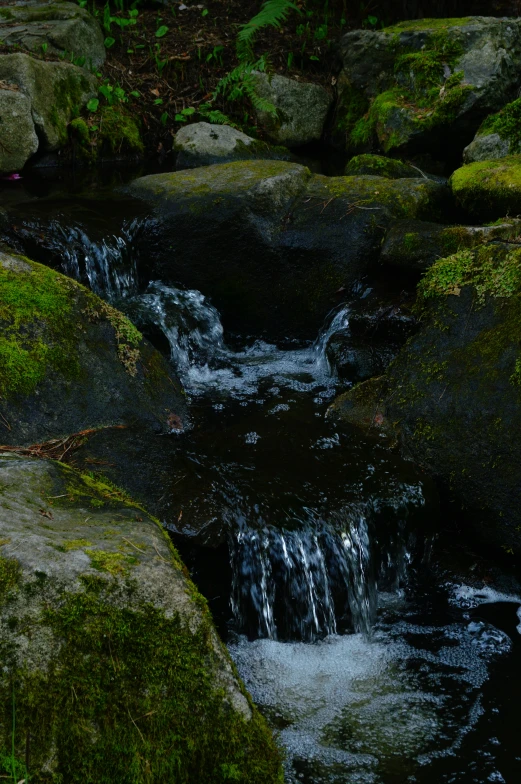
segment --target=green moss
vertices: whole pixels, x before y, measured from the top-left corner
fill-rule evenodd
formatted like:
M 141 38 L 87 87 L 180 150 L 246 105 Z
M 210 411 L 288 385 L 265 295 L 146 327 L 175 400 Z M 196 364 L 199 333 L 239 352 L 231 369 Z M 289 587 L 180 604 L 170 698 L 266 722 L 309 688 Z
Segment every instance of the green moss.
M 441 31 L 450 29 L 456 27 L 462 27 L 472 22 L 472 17 L 466 17 L 462 18 L 430 19 L 431 18 L 416 20 L 404 21 L 391 26 L 384 29 L 384 32 L 392 34 L 413 31 Z
M 61 545 L 56 548 L 63 552 L 68 552 L 72 550 L 80 549 L 92 546 L 92 542 L 86 539 L 73 539 L 65 542 Z
M 472 163 L 457 169 L 450 178 L 450 184 L 453 192 L 459 204 L 473 216 L 477 218 L 492 219 L 497 217 L 521 212 L 521 156 L 509 156 L 496 161 L 484 161 Z
M 336 111 L 336 118 L 333 133 L 347 141 L 351 138 L 352 131 L 360 119 L 367 113 L 369 106 L 369 101 L 365 94 L 350 85 L 342 89 Z
M 107 319 L 114 329 L 117 345 L 118 357 L 128 373 L 132 376 L 137 375 L 137 362 L 140 357 L 140 352 L 139 347 L 143 340 L 143 337 L 139 330 L 133 325 L 127 317 L 107 303 L 97 298 L 94 302 L 92 299 L 89 305 L 84 312 L 90 320 L 95 322 L 101 319 Z
M 348 163 L 344 172 L 345 176 L 366 175 L 372 175 L 385 177 L 390 179 L 411 178 L 415 178 L 422 175 L 416 168 L 405 163 L 400 160 L 372 154 L 363 154 L 353 157 Z
M 404 235 L 403 240 L 404 247 L 407 253 L 411 253 L 418 250 L 422 244 L 422 240 L 421 236 L 417 233 L 409 232 Z
M 101 141 L 106 141 L 109 145 L 113 154 L 124 152 L 143 152 L 144 147 L 139 128 L 138 121 L 123 107 L 118 105 L 103 107 L 101 115 L 99 127 L 99 137 Z
M 492 134 L 497 133 L 502 139 L 510 142 L 510 153 L 521 153 L 521 97 L 506 106 L 498 113 L 489 116 L 485 120 L 478 131 L 478 135 Z
M 464 51 L 460 42 L 447 34 L 446 30 L 440 29 L 427 36 L 424 46 L 419 50 L 411 50 L 400 46 L 399 39 L 393 38 L 391 43 L 395 58 L 394 71 L 396 84 L 374 98 L 368 110 L 355 124 L 350 135 L 350 141 L 355 147 L 369 144 L 376 133 L 382 149 L 387 153 L 404 145 L 415 132 L 441 128 L 454 122 L 473 87 L 462 83 L 464 75 L 462 71 L 453 73 L 445 80 L 446 67 L 455 68 Z
M 16 588 L 21 579 L 21 568 L 18 562 L 14 559 L 0 556 L 0 606 L 4 603 L 10 591 Z
M 15 669 L 9 651 L 2 650 L 4 670 L 0 685 L 0 693 L 5 712 L 2 724 L 4 748 L 11 748 L 11 726 L 12 686 L 15 682 L 16 721 L 15 752 L 23 760 L 27 734 L 31 734 L 32 781 L 36 784 L 53 782 L 111 784 L 148 784 L 166 780 L 178 784 L 240 782 L 244 784 L 283 784 L 279 756 L 265 724 L 255 709 L 249 722 L 227 707 L 223 692 L 215 680 L 216 655 L 214 651 L 210 620 L 204 620 L 195 631 L 178 616 L 168 618 L 154 606 L 136 602 L 132 587 L 122 588 L 101 579 L 84 579 L 82 592 L 64 595 L 61 602 L 45 611 L 42 621 L 61 645 L 56 647 L 56 657 L 47 673 Z M 37 772 L 52 758 L 52 773 Z
M 128 574 L 128 567 L 136 564 L 138 561 L 136 557 L 117 552 L 108 552 L 103 550 L 87 549 L 85 552 L 89 555 L 92 565 L 95 569 L 106 572 L 114 576 Z
M 30 394 L 51 369 L 69 378 L 79 375 L 79 363 L 74 349 L 77 340 L 73 316 L 70 280 L 45 267 L 22 260 L 28 267 L 22 271 L 0 264 L 0 324 L 2 328 L 0 335 L 0 397 Z

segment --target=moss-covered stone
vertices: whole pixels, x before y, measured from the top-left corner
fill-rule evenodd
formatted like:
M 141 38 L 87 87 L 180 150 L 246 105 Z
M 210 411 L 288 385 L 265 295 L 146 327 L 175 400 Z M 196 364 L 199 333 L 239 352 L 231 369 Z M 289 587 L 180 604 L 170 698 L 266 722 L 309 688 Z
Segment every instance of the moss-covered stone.
M 521 26 L 517 21 L 475 17 L 456 19 L 420 20 L 404 22 L 382 31 L 354 31 L 345 35 L 342 41 L 343 69 L 339 79 L 339 111 L 336 118 L 336 129 L 345 126 L 348 150 L 361 152 L 379 148 L 385 152 L 430 153 L 440 160 L 457 159 L 472 130 L 476 130 L 484 116 L 511 99 L 518 84 L 516 59 L 521 51 Z
M 0 561 L 0 772 L 9 776 L 14 771 L 38 784 L 94 781 L 100 784 L 143 784 L 158 781 L 259 784 L 282 784 L 280 757 L 266 725 L 253 706 L 214 630 L 205 600 L 197 592 L 162 527 L 141 508 L 126 500 L 95 511 L 68 494 L 69 483 L 82 487 L 82 477 L 61 464 L 5 456 L 0 458 L 0 476 L 4 490 L 0 498 L 0 535 L 10 541 L 2 547 Z M 84 491 L 105 501 L 108 489 L 102 484 L 93 488 L 92 479 Z
M 237 319 L 253 328 L 296 332 L 311 337 L 329 310 L 338 290 L 356 280 L 377 257 L 385 229 L 393 218 L 441 216 L 449 194 L 443 185 L 423 178 L 395 180 L 371 176 L 336 177 L 314 176 L 303 166 L 276 161 L 246 161 L 139 178 L 129 188 L 130 193 L 144 199 L 153 206 L 158 224 L 141 239 L 155 274 L 163 280 L 179 281 L 192 288 L 204 288 L 224 316 L 226 325 Z
M 412 220 L 398 221 L 392 225 L 385 238 L 380 258 L 383 263 L 398 267 L 420 270 L 425 270 L 439 260 L 458 251 L 498 239 L 515 239 L 521 231 L 521 224 L 519 220 L 511 219 L 504 219 L 491 226 L 445 226 L 435 223 Z
M 410 339 L 388 370 L 383 380 L 378 405 L 382 408 L 385 421 L 382 426 L 394 427 L 405 454 L 439 478 L 449 495 L 467 510 L 466 516 L 474 534 L 483 542 L 521 555 L 521 531 L 519 523 L 519 488 L 521 484 L 521 452 L 518 435 L 521 424 L 520 346 L 521 322 L 521 249 L 511 244 L 496 242 L 461 251 L 437 262 L 428 271 L 420 283 L 417 311 L 423 321 L 419 333 Z M 334 408 L 341 422 L 343 415 L 341 398 Z M 353 420 L 347 408 L 347 423 Z
M 153 388 L 149 382 L 149 368 L 159 361 L 154 350 L 125 316 L 71 279 L 26 258 L 2 252 L 0 256 L 0 413 L 8 428 L 2 437 L 5 443 L 28 443 L 106 424 L 139 419 L 166 423 L 172 408 L 183 410 L 179 386 L 161 357 L 164 373 L 162 377 L 156 372 Z
M 492 220 L 505 215 L 517 215 L 521 213 L 521 156 L 510 156 L 497 161 L 482 161 L 469 164 L 456 170 L 450 178 L 450 183 L 455 199 L 472 219 L 487 220 Z
M 421 171 L 416 167 L 396 159 L 377 155 L 367 154 L 364 154 L 353 157 L 346 166 L 344 173 L 345 176 L 370 175 L 385 177 L 389 179 L 416 178 L 423 176 Z

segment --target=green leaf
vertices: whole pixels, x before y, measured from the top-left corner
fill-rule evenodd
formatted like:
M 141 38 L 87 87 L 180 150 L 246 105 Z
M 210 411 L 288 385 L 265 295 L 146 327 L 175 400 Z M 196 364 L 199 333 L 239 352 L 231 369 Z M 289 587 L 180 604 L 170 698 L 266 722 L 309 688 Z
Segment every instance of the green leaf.
M 181 114 L 176 114 L 175 117 L 175 121 L 178 122 L 187 122 L 186 117 L 185 117 Z
M 204 9 L 201 14 L 201 16 L 205 17 L 206 16 L 207 16 L 209 12 L 208 9 Z
M 105 47 L 107 48 L 111 48 L 115 43 L 115 39 L 111 37 L 106 37 L 104 43 Z
M 157 30 L 155 34 L 156 37 L 159 38 L 164 37 L 169 30 L 169 28 L 165 25 L 161 25 Z
M 135 90 L 130 92 L 130 95 L 136 98 L 142 97 L 141 96 L 141 94 L 137 91 Z
M 169 113 L 165 112 L 161 115 L 160 121 L 163 126 L 165 126 L 168 120 L 168 114 Z
M 315 61 L 320 61 L 320 58 L 318 56 L 312 55 L 310 56 L 310 60 Z
M 99 99 L 95 98 L 92 99 L 91 98 L 87 104 L 87 107 L 88 111 L 92 112 L 96 112 L 99 106 Z
M 161 105 L 163 104 L 163 100 L 162 98 L 158 98 L 154 100 L 154 105 Z
M 192 107 L 187 107 L 182 110 L 181 114 L 185 116 L 190 116 L 194 114 L 196 110 Z

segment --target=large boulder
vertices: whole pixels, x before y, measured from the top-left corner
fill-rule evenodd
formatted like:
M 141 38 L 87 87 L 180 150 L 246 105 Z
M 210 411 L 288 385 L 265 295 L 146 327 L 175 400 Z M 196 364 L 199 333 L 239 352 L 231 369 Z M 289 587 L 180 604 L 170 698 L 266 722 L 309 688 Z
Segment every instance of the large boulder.
M 3 454 L 0 458 L 0 740 L 0 774 L 18 780 L 132 784 L 155 781 L 200 782 L 282 783 L 279 753 L 265 723 L 252 704 L 214 628 L 205 600 L 197 591 L 160 524 L 115 488 L 81 475 L 62 464 Z
M 256 94 L 275 108 L 277 114 L 257 108 L 256 110 L 258 122 L 272 142 L 292 148 L 319 141 L 322 136 L 326 119 L 333 102 L 331 95 L 321 86 L 313 83 L 301 82 L 281 76 L 262 73 L 254 73 L 254 82 Z
M 185 126 L 178 131 L 174 138 L 173 148 L 176 153 L 176 170 L 188 169 L 240 160 L 270 159 L 283 160 L 289 160 L 291 154 L 285 147 L 274 147 L 264 142 L 252 138 L 240 131 L 227 125 L 214 125 L 204 122 L 200 122 Z
M 121 313 L 72 280 L 48 268 L 17 255 L 0 252 L 0 441 L 5 444 L 30 444 L 100 426 L 140 422 L 160 433 L 184 426 L 185 406 L 180 386 L 165 360 Z
M 87 67 L 96 68 L 103 64 L 106 55 L 102 30 L 96 18 L 85 9 L 73 2 L 56 2 L 44 0 L 34 0 L 30 2 L 5 5 L 0 8 L 0 38 L 5 45 L 29 50 L 38 54 L 42 53 L 66 56 L 78 62 L 79 57 Z
M 456 202 L 471 220 L 481 220 L 492 221 L 507 215 L 517 216 L 521 214 L 521 154 L 490 161 L 486 160 L 466 165 L 454 171 L 450 179 L 450 184 Z
M 474 139 L 465 149 L 463 153 L 464 163 L 469 163 L 486 160 L 495 160 L 521 152 L 521 99 L 516 99 L 499 112 L 487 117 L 478 130 Z
M 337 299 L 339 290 L 355 281 L 378 256 L 384 232 L 394 218 L 439 216 L 449 193 L 444 186 L 425 179 L 391 180 L 381 177 L 336 177 L 312 176 L 306 167 L 283 162 L 249 161 L 200 168 L 192 171 L 151 175 L 135 180 L 127 189 L 130 194 L 146 201 L 153 210 L 154 218 L 139 239 L 146 254 L 148 274 L 167 282 L 176 281 L 203 291 L 223 314 L 226 327 L 238 322 L 254 329 L 298 333 L 311 337 Z
M 412 220 L 401 220 L 393 224 L 386 235 L 380 258 L 383 263 L 396 267 L 424 271 L 438 260 L 463 249 L 499 239 L 513 239 L 519 236 L 521 229 L 521 221 L 514 219 L 505 219 L 496 225 L 486 226 L 446 226 L 431 222 Z
M 339 97 L 333 135 L 351 149 L 370 149 L 373 145 L 388 153 L 430 153 L 442 160 L 456 158 L 470 141 L 485 116 L 499 109 L 515 97 L 521 78 L 517 63 L 521 54 L 521 20 L 480 17 L 469 17 L 461 19 L 438 19 L 404 22 L 382 31 L 359 30 L 347 33 L 341 41 L 342 70 L 338 81 Z
M 84 70 L 68 63 L 39 61 L 26 54 L 17 53 L 9 55 L 0 56 L 0 80 L 16 88 L 30 100 L 30 112 L 36 132 L 41 141 L 41 150 L 47 152 L 56 150 L 67 141 L 68 133 L 67 128 L 68 124 L 97 92 L 97 81 L 95 77 Z
M 385 177 L 390 179 L 413 178 L 421 177 L 423 173 L 417 167 L 399 160 L 378 155 L 370 154 L 362 154 L 352 158 L 345 167 L 344 172 L 345 176 L 369 175 Z
M 0 173 L 16 172 L 22 169 L 25 164 L 38 150 L 39 142 L 32 116 L 30 98 L 14 88 L 0 90 Z
M 452 499 L 464 507 L 475 535 L 484 543 L 521 555 L 521 450 L 519 436 L 521 425 L 521 357 L 519 340 L 521 319 L 521 248 L 498 242 L 460 252 L 437 262 L 424 276 L 419 289 L 418 311 L 422 318 L 422 328 L 404 347 L 383 378 L 367 382 L 337 400 L 329 415 L 341 422 L 355 423 L 381 434 L 398 433 L 404 453 L 440 479 Z

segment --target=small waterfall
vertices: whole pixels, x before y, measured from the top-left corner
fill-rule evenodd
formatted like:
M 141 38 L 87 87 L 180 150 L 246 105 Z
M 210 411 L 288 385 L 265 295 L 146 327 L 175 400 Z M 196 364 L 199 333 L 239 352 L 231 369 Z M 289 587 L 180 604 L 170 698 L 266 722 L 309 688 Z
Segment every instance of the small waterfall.
M 158 281 L 152 281 L 144 293 L 135 297 L 126 309 L 138 326 L 146 327 L 147 323 L 160 328 L 169 343 L 172 361 L 181 375 L 187 375 L 192 367 L 207 367 L 210 360 L 215 358 L 225 350 L 223 339 L 223 329 L 218 312 L 198 290 L 185 290 L 165 285 Z
M 273 527 L 267 527 L 260 531 L 249 529 L 238 531 L 230 536 L 230 546 L 232 574 L 232 609 L 237 628 L 252 637 L 267 637 L 273 639 L 297 639 L 309 641 L 337 632 L 339 622 L 359 632 L 368 633 L 375 618 L 377 589 L 375 571 L 375 555 L 372 550 L 367 517 L 362 509 L 354 509 L 337 515 L 333 525 L 324 523 L 301 530 L 279 530 Z
M 312 350 L 317 367 L 323 370 L 330 370 L 326 352 L 327 346 L 332 336 L 336 333 L 347 329 L 349 325 L 350 308 L 346 305 L 341 305 L 329 314 L 313 345 Z
M 95 294 L 110 301 L 118 300 L 135 293 L 137 289 L 137 260 L 133 247 L 134 241 L 143 228 L 143 220 L 135 219 L 121 227 L 120 236 L 114 235 L 95 242 L 80 225 L 69 225 L 65 227 L 55 220 L 50 227 L 55 234 L 55 238 L 63 244 L 62 254 L 63 258 L 62 272 L 79 281 L 86 282 Z

